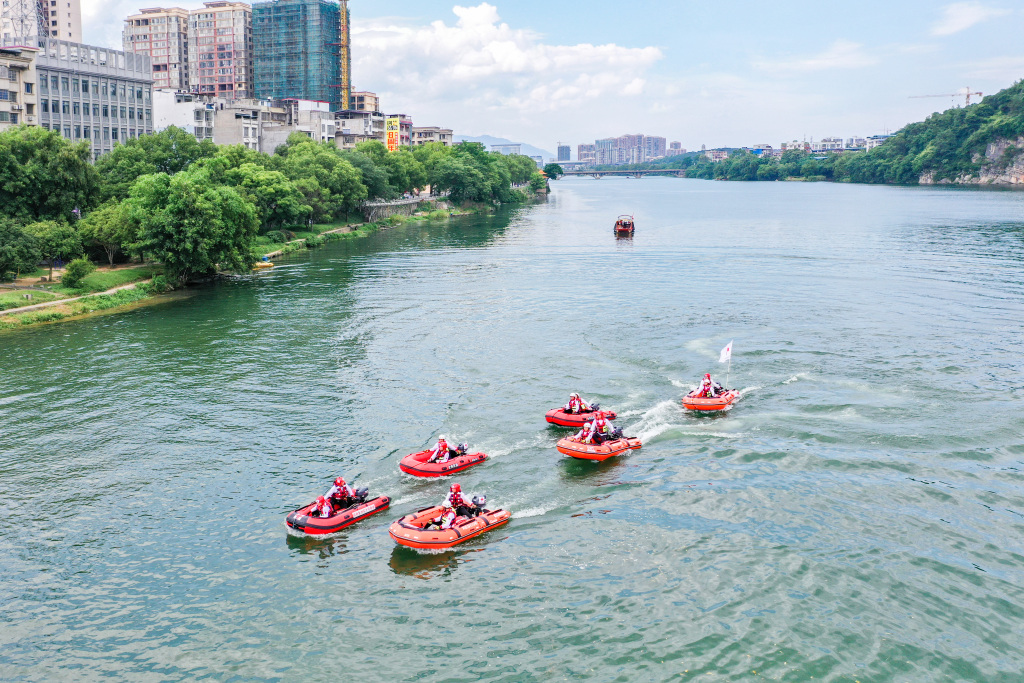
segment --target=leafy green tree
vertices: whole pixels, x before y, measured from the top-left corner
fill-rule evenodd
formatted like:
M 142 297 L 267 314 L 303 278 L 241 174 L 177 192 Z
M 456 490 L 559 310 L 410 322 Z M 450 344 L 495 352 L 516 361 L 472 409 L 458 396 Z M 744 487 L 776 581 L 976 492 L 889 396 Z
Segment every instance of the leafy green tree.
M 245 163 L 226 172 L 227 183 L 234 186 L 255 206 L 264 232 L 287 225 L 307 222 L 313 210 L 306 202 L 306 198 L 282 172 L 269 170 L 254 163 Z
M 559 164 L 555 163 L 550 163 L 544 166 L 543 171 L 547 176 L 549 178 L 556 179 L 564 174 L 564 170 Z
M 36 126 L 22 125 L 0 132 L 0 213 L 24 221 L 57 220 L 70 220 L 77 211 L 86 211 L 94 205 L 98 194 L 99 178 L 91 162 L 91 151 L 87 142 L 72 144 L 55 132 Z
M 361 177 L 361 181 L 367 189 L 367 197 L 373 199 L 391 199 L 397 195 L 397 190 L 389 184 L 388 173 L 373 162 L 371 158 L 359 152 L 349 150 L 342 153 L 342 157 L 358 170 Z
M 539 192 L 547 186 L 547 179 L 539 173 L 535 172 L 529 182 L 529 186 L 532 192 Z
M 198 169 L 194 172 L 181 172 L 172 177 L 162 173 L 142 177 L 132 188 L 130 201 L 143 217 L 143 242 L 146 249 L 164 263 L 167 275 L 181 284 L 193 278 L 211 275 L 219 268 L 243 271 L 252 263 L 256 234 L 259 222 L 256 208 L 232 187 L 211 185 L 206 174 Z
M 286 155 L 272 157 L 272 169 L 281 171 L 292 181 L 303 179 L 314 179 L 322 189 L 326 191 L 326 202 L 323 206 L 311 207 L 315 213 L 319 213 L 335 218 L 353 212 L 367 196 L 367 189 L 360 178 L 360 174 L 342 155 L 341 151 L 331 144 L 314 142 L 308 139 L 292 145 L 290 136 Z
M 96 270 L 96 266 L 88 259 L 84 257 L 80 257 L 73 260 L 68 264 L 61 279 L 61 284 L 70 288 L 78 288 L 84 278 L 92 272 Z
M 434 167 L 430 176 L 430 183 L 433 187 L 442 192 L 447 191 L 453 201 L 483 201 L 490 198 L 490 185 L 486 177 L 471 163 L 457 157 L 453 156 L 440 160 Z
M 422 163 L 406 148 L 385 154 L 379 165 L 383 167 L 387 173 L 389 185 L 398 192 L 409 192 L 426 184 L 427 178 L 427 173 Z
M 122 198 L 127 196 L 134 181 L 142 175 L 162 172 L 172 175 L 186 169 L 197 160 L 214 156 L 219 149 L 210 139 L 197 140 L 195 136 L 176 126 L 170 126 L 162 131 L 128 140 L 115 146 L 112 151 L 100 157 L 96 163 L 96 168 L 105 181 L 104 188 L 104 197 Z
M 26 226 L 26 231 L 34 235 L 37 239 L 40 252 L 49 265 L 49 279 L 52 280 L 54 264 L 57 259 L 67 260 L 81 254 L 83 249 L 82 241 L 77 231 L 66 223 L 54 221 L 40 221 Z
M 131 252 L 139 239 L 139 224 L 125 203 L 116 203 L 111 201 L 88 214 L 76 227 L 83 241 L 102 247 L 106 253 L 109 265 L 113 265 L 114 259 L 119 252 Z
M 23 229 L 12 219 L 0 216 L 0 279 L 7 277 L 8 273 L 13 273 L 17 276 L 21 271 L 33 268 L 39 261 L 41 257 L 37 238 Z

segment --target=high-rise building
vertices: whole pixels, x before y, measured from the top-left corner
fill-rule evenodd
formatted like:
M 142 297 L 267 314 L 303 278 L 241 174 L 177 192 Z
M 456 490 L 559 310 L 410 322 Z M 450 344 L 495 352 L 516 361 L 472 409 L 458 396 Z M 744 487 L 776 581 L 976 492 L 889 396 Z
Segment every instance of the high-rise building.
M 125 19 L 122 34 L 123 49 L 127 52 L 149 56 L 153 71 L 154 86 L 179 90 L 189 90 L 189 12 L 180 8 L 148 8 Z
M 189 27 L 188 62 L 191 90 L 201 95 L 215 95 L 231 99 L 249 98 L 253 96 L 253 46 L 252 9 L 248 4 L 226 0 L 204 2 L 204 8 L 189 11 Z
M 351 85 L 349 79 L 348 19 L 347 0 L 270 0 L 253 4 L 253 24 L 254 52 L 259 56 L 254 69 L 255 94 L 257 98 L 293 98 L 329 102 L 332 111 L 349 109 L 351 105 Z
M 52 39 L 37 40 L 38 50 L 35 63 L 39 103 L 39 123 L 44 127 L 58 132 L 73 142 L 85 140 L 90 143 L 94 157 L 111 150 L 115 144 L 153 132 L 152 97 L 152 71 L 148 56 Z
M 557 147 L 557 162 L 565 162 L 570 161 L 571 155 L 571 148 L 569 145 L 565 145 L 559 144 Z
M 80 43 L 82 39 L 81 22 L 81 0 L 2 0 L 0 7 L 0 45 L 32 45 L 29 39 L 48 37 Z

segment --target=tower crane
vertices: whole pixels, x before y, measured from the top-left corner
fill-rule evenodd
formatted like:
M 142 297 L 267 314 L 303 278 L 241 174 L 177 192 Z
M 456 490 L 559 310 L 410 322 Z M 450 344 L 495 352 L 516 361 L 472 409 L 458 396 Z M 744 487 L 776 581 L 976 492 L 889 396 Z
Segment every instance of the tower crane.
M 917 96 L 911 96 L 908 98 L 925 98 L 948 97 L 965 97 L 965 106 L 970 106 L 972 96 L 978 96 L 979 98 L 984 94 L 981 92 L 972 92 L 969 87 L 965 87 L 965 92 L 961 92 L 949 94 Z

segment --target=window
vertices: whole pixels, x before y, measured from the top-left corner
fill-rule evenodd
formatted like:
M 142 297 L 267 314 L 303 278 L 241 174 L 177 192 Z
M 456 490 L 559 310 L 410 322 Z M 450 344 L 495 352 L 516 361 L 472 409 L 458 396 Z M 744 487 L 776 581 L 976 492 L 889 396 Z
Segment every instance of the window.
M 120 118 L 124 119 L 125 117 L 126 119 L 126 108 L 122 106 L 121 108 L 120 106 Z
M 87 94 L 89 93 L 89 81 L 85 79 L 83 79 L 81 83 L 81 92 Z
M 64 93 L 69 91 L 69 79 L 66 77 L 61 77 L 61 89 Z M 56 79 L 56 77 L 53 78 Z
M 72 111 L 73 115 L 79 115 L 80 113 L 80 103 L 76 101 L 72 103 Z M 77 134 L 76 137 L 78 137 Z
M 103 138 L 105 141 L 110 139 L 110 128 L 108 127 L 104 127 L 103 130 Z
M 72 89 L 75 93 L 79 91 L 80 84 L 79 83 L 79 79 L 73 77 L 72 82 Z
M 41 110 L 44 114 L 49 112 L 49 101 L 45 99 L 41 101 Z
M 135 117 L 135 112 L 134 107 L 129 107 L 128 110 L 128 118 L 130 119 L 134 119 Z
M 33 84 L 31 83 L 26 83 L 24 84 L 25 88 L 25 93 L 28 94 L 32 94 L 33 92 Z
M 91 132 L 90 127 L 86 126 L 83 130 L 83 137 L 86 139 L 91 139 L 91 135 L 90 134 Z
M 106 82 L 104 82 L 101 87 L 101 93 L 105 98 L 108 94 L 108 86 Z
M 97 118 L 100 114 L 100 105 L 94 103 L 92 106 L 92 115 Z
M 104 104 L 103 106 L 102 104 L 102 115 L 105 119 L 109 117 L 109 105 Z
M 71 127 L 66 125 L 63 129 L 63 136 L 66 138 L 70 139 L 71 137 Z
M 79 125 L 75 125 L 74 128 L 74 135 L 75 139 L 80 139 L 81 137 L 81 126 Z
M 118 130 L 117 128 L 113 128 L 111 129 L 112 135 L 112 140 L 117 141 L 118 139 Z

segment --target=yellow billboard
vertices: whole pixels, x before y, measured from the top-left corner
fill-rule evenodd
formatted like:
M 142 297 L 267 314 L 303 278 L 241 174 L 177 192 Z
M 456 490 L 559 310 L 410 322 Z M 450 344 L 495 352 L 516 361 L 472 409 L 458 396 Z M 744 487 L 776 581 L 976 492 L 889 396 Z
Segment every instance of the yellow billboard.
M 386 136 L 386 145 L 389 152 L 395 151 L 399 148 L 401 143 L 400 136 L 400 118 L 396 117 L 386 118 L 386 124 L 385 128 Z

